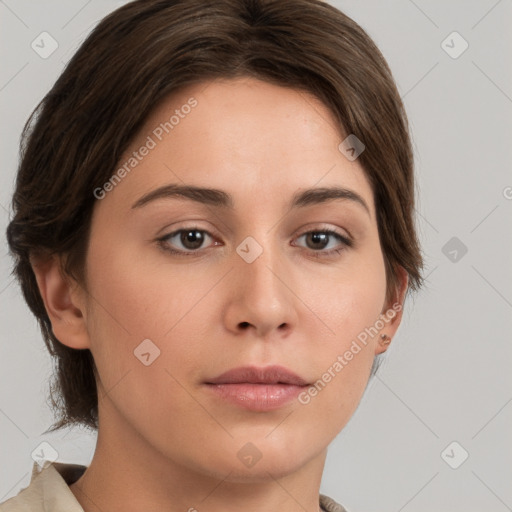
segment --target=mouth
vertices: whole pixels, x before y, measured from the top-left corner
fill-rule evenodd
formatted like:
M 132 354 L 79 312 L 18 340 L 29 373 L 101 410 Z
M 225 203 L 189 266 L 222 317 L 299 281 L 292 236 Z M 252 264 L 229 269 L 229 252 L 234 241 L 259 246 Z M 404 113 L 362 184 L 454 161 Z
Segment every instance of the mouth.
M 265 368 L 249 367 L 242 367 L 233 369 L 205 382 L 206 387 L 219 399 L 245 409 L 262 412 L 278 409 L 293 401 L 304 388 L 310 385 L 307 381 L 289 370 L 281 366 L 270 366 Z

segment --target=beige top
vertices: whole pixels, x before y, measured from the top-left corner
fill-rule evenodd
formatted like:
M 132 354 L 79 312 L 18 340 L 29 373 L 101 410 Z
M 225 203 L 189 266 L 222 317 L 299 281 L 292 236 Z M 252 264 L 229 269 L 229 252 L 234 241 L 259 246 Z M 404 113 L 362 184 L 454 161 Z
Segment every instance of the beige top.
M 85 512 L 68 486 L 78 480 L 87 467 L 82 465 L 44 461 L 42 468 L 38 463 L 34 463 L 30 484 L 15 496 L 0 504 L 0 512 Z M 320 494 L 320 505 L 322 510 L 326 512 L 348 512 L 345 508 L 327 496 Z

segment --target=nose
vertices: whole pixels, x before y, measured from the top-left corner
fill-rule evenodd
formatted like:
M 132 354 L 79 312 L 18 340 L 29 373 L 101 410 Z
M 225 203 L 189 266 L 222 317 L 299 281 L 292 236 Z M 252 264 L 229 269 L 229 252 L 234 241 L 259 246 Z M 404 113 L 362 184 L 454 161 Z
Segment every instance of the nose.
M 290 263 L 286 261 L 285 255 L 280 253 L 278 248 L 265 246 L 262 253 L 253 261 L 249 263 L 237 254 L 233 256 L 235 268 L 230 273 L 228 292 L 228 302 L 225 311 L 225 322 L 228 329 L 238 335 L 251 330 L 254 336 L 263 339 L 288 336 L 297 322 L 297 313 L 296 308 L 298 299 L 294 292 L 293 273 L 290 268 Z

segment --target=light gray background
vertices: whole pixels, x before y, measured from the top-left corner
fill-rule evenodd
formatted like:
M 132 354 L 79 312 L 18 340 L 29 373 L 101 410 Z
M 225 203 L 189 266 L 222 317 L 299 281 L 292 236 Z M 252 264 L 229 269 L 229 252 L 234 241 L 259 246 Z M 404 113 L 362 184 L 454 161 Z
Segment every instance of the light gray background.
M 512 378 L 511 374 L 512 282 L 512 174 L 510 170 L 512 138 L 512 0 L 438 0 L 330 1 L 368 30 L 390 64 L 408 112 L 415 149 L 419 195 L 417 207 L 419 231 L 426 259 L 427 288 L 406 304 L 404 320 L 377 377 L 371 383 L 356 414 L 330 448 L 321 490 L 346 506 L 350 512 L 512 511 Z M 91 0 L 0 0 L 1 69 L 0 74 L 1 157 L 0 186 L 0 226 L 3 234 L 9 218 L 9 205 L 17 163 L 19 137 L 24 121 L 61 72 L 64 65 L 96 22 L 123 2 Z M 52 419 L 45 401 L 51 366 L 39 330 L 10 275 L 11 263 L 3 235 L 0 275 L 0 369 L 2 377 L 0 400 L 0 503 L 28 485 L 32 465 L 31 452 L 43 441 L 49 441 L 59 452 L 59 461 L 89 464 L 96 439 L 79 429 L 42 436 Z M 44 30 L 58 40 L 59 48 L 46 60 L 33 51 L 30 43 Z M 470 44 L 466 52 L 454 59 L 444 49 L 457 53 L 462 42 L 453 37 L 441 43 L 455 30 Z M 458 249 L 456 262 L 452 247 L 442 249 L 453 236 L 468 248 L 465 255 Z M 470 454 L 467 460 L 455 470 L 445 462 L 460 463 L 462 448 Z M 455 440 L 459 444 L 442 458 L 441 452 Z

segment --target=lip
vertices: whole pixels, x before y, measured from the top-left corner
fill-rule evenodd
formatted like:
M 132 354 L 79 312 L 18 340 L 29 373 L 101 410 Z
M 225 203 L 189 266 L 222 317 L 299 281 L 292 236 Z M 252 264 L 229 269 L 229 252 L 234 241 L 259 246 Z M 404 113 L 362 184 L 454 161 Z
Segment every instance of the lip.
M 298 395 L 309 383 L 301 377 L 282 366 L 272 366 L 261 368 L 251 366 L 232 369 L 205 383 L 206 387 L 218 397 L 240 407 L 250 410 L 263 412 L 278 409 L 295 399 Z

